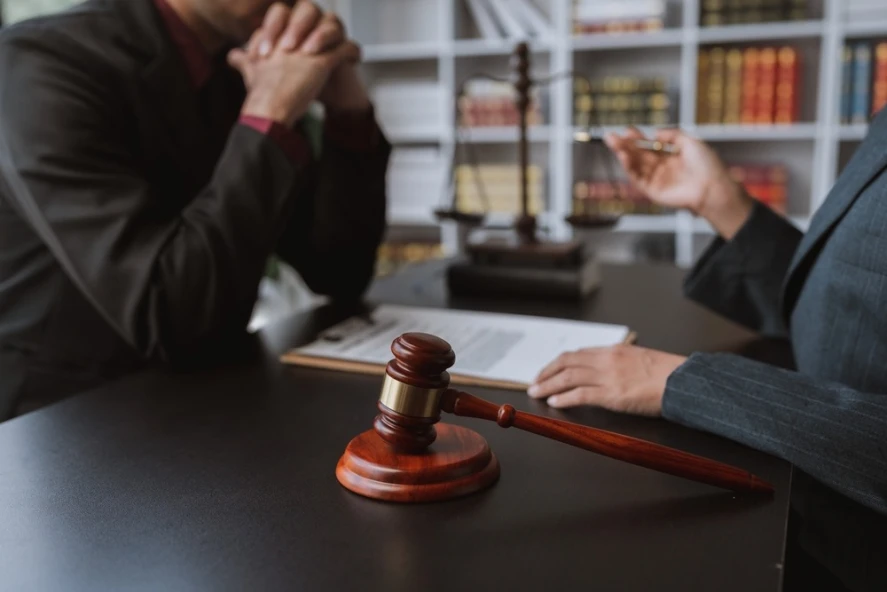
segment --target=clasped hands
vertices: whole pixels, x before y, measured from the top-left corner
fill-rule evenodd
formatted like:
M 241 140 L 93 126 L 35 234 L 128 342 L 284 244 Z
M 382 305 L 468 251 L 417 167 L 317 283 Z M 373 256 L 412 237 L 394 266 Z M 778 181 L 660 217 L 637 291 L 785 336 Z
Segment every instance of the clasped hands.
M 336 15 L 324 12 L 313 2 L 299 1 L 293 9 L 282 3 L 276 3 L 268 11 L 261 28 L 255 31 L 246 47 L 233 50 L 228 55 L 228 63 L 243 75 L 248 92 L 242 114 L 274 120 L 289 127 L 306 114 L 312 102 L 318 100 L 329 110 L 341 112 L 359 112 L 370 108 L 370 102 L 367 93 L 358 75 L 356 65 L 360 59 L 360 48 L 348 39 L 343 25 Z

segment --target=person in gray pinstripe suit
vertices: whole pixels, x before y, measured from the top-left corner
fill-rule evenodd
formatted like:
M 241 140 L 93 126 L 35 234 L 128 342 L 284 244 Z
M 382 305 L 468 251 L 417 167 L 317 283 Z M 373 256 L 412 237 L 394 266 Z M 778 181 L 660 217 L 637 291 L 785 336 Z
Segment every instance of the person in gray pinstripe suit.
M 717 434 L 780 457 L 794 464 L 792 539 L 786 563 L 786 588 L 802 590 L 887 590 L 887 113 L 885 109 L 873 122 L 867 136 L 804 234 L 770 209 L 749 197 L 728 175 L 724 165 L 707 145 L 677 130 L 659 131 L 656 139 L 677 144 L 681 154 L 667 157 L 635 147 L 637 129 L 605 139 L 635 183 L 655 201 L 666 206 L 687 209 L 708 220 L 719 235 L 686 279 L 686 296 L 733 320 L 769 336 L 787 337 L 791 340 L 797 371 L 790 371 L 727 353 L 695 353 L 688 358 L 631 346 L 570 352 L 557 358 L 541 374 L 528 393 L 559 408 L 590 404 L 616 411 L 655 416 Z

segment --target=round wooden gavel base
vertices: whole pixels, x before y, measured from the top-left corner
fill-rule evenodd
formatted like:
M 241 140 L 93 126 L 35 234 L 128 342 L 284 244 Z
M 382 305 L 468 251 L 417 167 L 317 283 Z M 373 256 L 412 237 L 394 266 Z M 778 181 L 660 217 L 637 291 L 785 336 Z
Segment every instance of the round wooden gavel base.
M 369 498 L 393 502 L 412 503 L 442 501 L 471 494 L 490 487 L 499 477 L 499 464 L 484 438 L 472 430 L 439 422 L 436 426 L 438 438 L 426 452 L 415 454 L 395 452 L 374 430 L 368 430 L 352 440 L 338 463 L 336 473 L 339 482 L 350 491 Z

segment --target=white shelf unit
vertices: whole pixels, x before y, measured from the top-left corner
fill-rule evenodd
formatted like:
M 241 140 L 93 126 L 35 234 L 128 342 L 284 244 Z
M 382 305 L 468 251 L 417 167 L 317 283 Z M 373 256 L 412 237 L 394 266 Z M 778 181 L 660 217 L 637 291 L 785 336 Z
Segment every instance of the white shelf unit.
M 442 50 L 440 44 L 436 43 L 406 43 L 402 44 L 383 44 L 371 45 L 363 48 L 363 62 L 370 63 L 423 59 L 436 59 Z
M 548 13 L 553 27 L 551 37 L 531 41 L 535 74 L 544 76 L 574 70 L 595 75 L 619 73 L 621 67 L 630 75 L 652 74 L 664 68 L 673 76 L 678 97 L 678 126 L 708 141 L 724 154 L 748 154 L 750 159 L 765 157 L 788 162 L 794 182 L 791 188 L 789 216 L 802 229 L 823 200 L 858 141 L 864 137 L 866 127 L 839 125 L 841 50 L 846 39 L 887 37 L 887 22 L 844 23 L 840 0 L 818 0 L 821 20 L 712 27 L 699 27 L 699 0 L 672 0 L 678 8 L 676 26 L 652 33 L 572 34 L 572 0 L 535 0 Z M 509 57 L 517 40 L 488 40 L 473 38 L 463 0 L 335 0 L 335 6 L 349 29 L 364 46 L 370 85 L 380 70 L 393 77 L 414 75 L 419 64 L 440 83 L 443 104 L 442 118 L 417 134 L 398 129 L 389 134 L 395 144 L 435 144 L 447 156 L 454 153 L 455 95 L 459 85 L 469 73 L 508 74 Z M 804 72 L 804 122 L 792 125 L 755 127 L 696 125 L 696 67 L 700 46 L 744 44 L 788 43 L 800 46 L 807 61 Z M 554 237 L 569 237 L 571 230 L 564 220 L 570 211 L 573 180 L 582 174 L 574 134 L 572 82 L 563 79 L 549 86 L 547 124 L 531 130 L 531 151 L 535 161 L 545 165 L 548 176 L 548 209 L 546 220 Z M 684 212 L 660 216 L 624 216 L 615 232 L 674 233 L 676 264 L 692 265 L 700 238 L 712 235 L 710 226 Z M 483 158 L 507 159 L 518 134 L 513 129 L 469 129 L 462 135 Z M 414 18 L 420 11 L 428 20 L 417 32 L 404 16 L 399 30 L 383 20 L 408 6 Z M 391 219 L 392 225 L 438 224 L 431 218 Z M 450 247 L 457 234 L 444 227 L 443 238 Z

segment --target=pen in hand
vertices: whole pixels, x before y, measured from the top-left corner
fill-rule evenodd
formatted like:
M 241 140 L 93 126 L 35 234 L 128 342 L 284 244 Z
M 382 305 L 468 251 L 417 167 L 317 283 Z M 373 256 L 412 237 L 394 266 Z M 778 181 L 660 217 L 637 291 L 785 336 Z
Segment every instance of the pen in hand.
M 637 148 L 666 155 L 676 155 L 680 154 L 680 149 L 674 144 L 664 142 L 657 140 L 638 139 L 633 142 Z
M 635 147 L 640 149 L 658 153 L 664 155 L 680 155 L 680 148 L 675 144 L 661 141 L 638 138 L 633 141 Z M 587 131 L 582 131 L 574 133 L 574 140 L 583 143 L 588 143 L 593 141 L 593 137 L 591 133 Z

